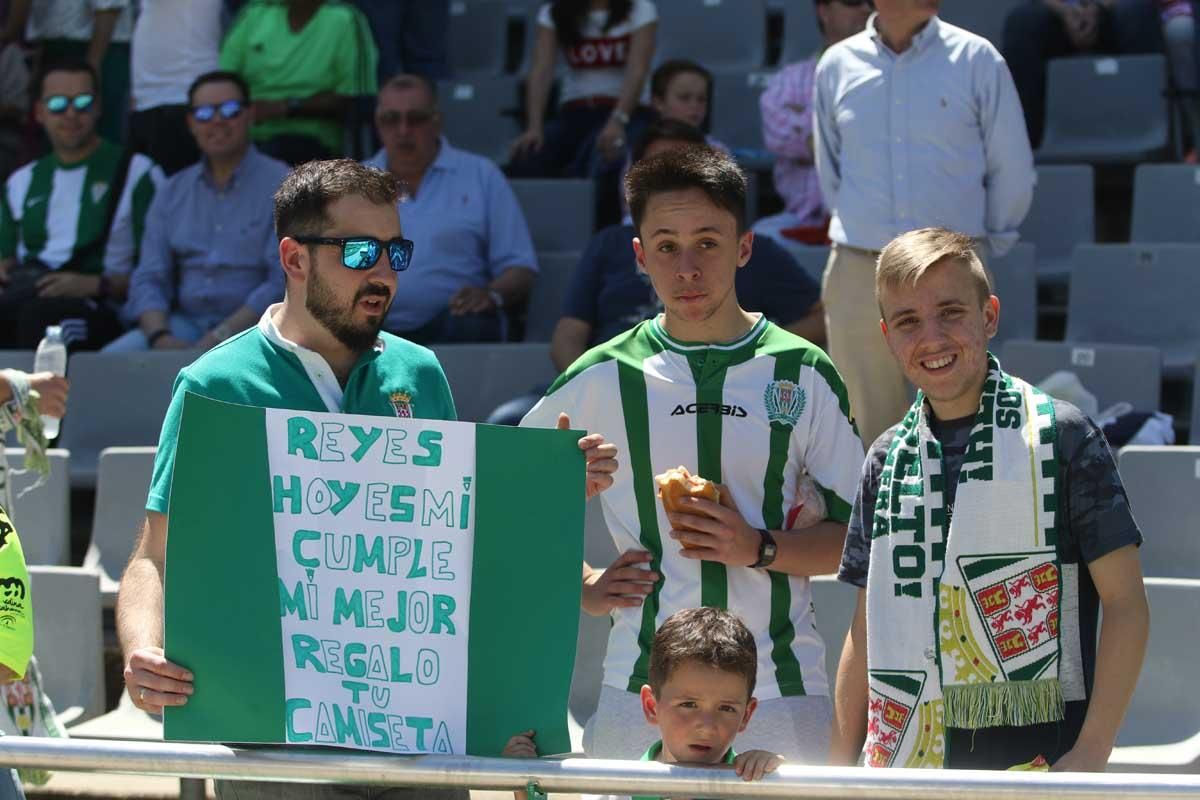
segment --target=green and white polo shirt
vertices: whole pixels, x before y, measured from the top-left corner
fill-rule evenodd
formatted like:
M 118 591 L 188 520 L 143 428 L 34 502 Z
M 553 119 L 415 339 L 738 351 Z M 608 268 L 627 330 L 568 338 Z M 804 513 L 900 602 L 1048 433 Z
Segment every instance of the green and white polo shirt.
M 257 407 L 455 421 L 456 413 L 448 383 L 435 355 L 430 350 L 382 331 L 375 347 L 360 357 L 343 388 L 323 357 L 282 337 L 272 320 L 276 305 L 268 308 L 257 325 L 223 342 L 180 371 L 174 385 L 172 399 L 162 426 L 146 510 L 167 513 L 177 440 L 185 392 L 189 391 L 216 400 Z
M 36 258 L 55 270 L 72 258 L 77 251 L 99 238 L 108 209 L 110 187 L 114 181 L 123 151 L 119 146 L 102 140 L 96 151 L 82 162 L 65 166 L 53 153 L 23 166 L 8 178 L 0 203 L 0 259 L 15 257 L 20 261 Z M 146 213 L 156 189 L 166 180 L 162 170 L 143 154 L 135 154 L 130 160 L 126 180 L 103 255 L 95 254 L 82 265 L 82 272 L 120 274 L 129 273 L 136 264 Z
M 636 693 L 646 681 L 650 647 L 656 628 L 675 611 L 698 606 L 723 607 L 738 614 L 755 634 L 759 659 L 756 696 L 761 699 L 808 694 L 828 695 L 828 683 L 824 668 L 824 645 L 814 627 L 808 579 L 772 571 L 733 567 L 681 558 L 653 482 L 654 475 L 679 465 L 726 485 L 743 516 L 752 526 L 781 530 L 803 469 L 824 488 L 831 519 L 848 521 L 863 461 L 863 448 L 851 419 L 844 385 L 824 351 L 762 318 L 739 340 L 716 345 L 679 342 L 668 336 L 659 319 L 647 321 L 583 355 L 556 382 L 521 425 L 553 428 L 559 412 L 569 412 L 573 426 L 602 434 L 619 448 L 620 468 L 601 500 L 607 526 L 619 551 L 635 548 L 649 551 L 663 578 L 641 608 L 615 610 L 604 668 L 604 684 Z

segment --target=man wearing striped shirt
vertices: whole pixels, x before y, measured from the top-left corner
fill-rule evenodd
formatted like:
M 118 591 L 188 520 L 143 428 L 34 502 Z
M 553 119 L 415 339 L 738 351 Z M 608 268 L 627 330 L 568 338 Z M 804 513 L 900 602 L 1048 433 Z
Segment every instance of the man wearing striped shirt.
M 822 643 L 813 626 L 808 577 L 835 569 L 863 455 L 840 377 L 821 349 L 740 308 L 734 287 L 734 275 L 750 258 L 754 239 L 745 222 L 745 176 L 728 156 L 704 147 L 690 147 L 642 160 L 628 174 L 626 190 L 637 236 L 632 242 L 639 268 L 648 275 L 665 311 L 587 352 L 568 369 L 523 421 L 524 426 L 551 427 L 563 411 L 581 428 L 602 432 L 628 458 L 602 499 L 605 520 L 621 555 L 606 571 L 584 565 L 583 610 L 612 618 L 599 707 L 584 733 L 584 749 L 592 757 L 635 758 L 658 736 L 643 720 L 638 694 L 647 677 L 649 650 L 657 625 L 677 610 L 701 605 L 735 611 L 756 635 L 760 708 L 753 724 L 738 740 L 738 749 L 769 749 L 795 761 L 821 762 L 826 757 L 831 713 Z M 668 516 L 655 495 L 654 475 L 681 464 L 723 486 L 721 505 L 694 499 L 691 514 Z M 805 470 L 824 490 L 829 518 L 800 532 L 781 530 Z
M 121 333 L 114 309 L 125 297 L 138 249 L 147 208 L 158 185 L 165 179 L 160 169 L 144 155 L 123 155 L 121 148 L 99 137 L 96 130 L 100 108 L 95 70 L 85 62 L 65 62 L 48 67 L 36 83 L 35 115 L 53 146 L 51 153 L 18 169 L 8 179 L 0 196 L 0 347 L 33 348 L 47 325 L 64 323 L 69 340 L 93 350 Z

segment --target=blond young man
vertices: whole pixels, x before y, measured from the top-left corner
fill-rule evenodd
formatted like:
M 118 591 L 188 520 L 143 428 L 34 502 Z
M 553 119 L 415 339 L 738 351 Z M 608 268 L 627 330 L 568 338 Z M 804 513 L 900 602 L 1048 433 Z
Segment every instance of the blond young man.
M 900 235 L 883 249 L 875 276 L 882 334 L 900 369 L 921 391 L 907 415 L 871 445 L 850 522 L 839 578 L 860 588 L 857 611 L 842 654 L 835 697 L 834 763 L 854 764 L 866 739 L 865 763 L 878 767 L 1008 768 L 1044 756 L 1055 770 L 1103 771 L 1140 671 L 1149 619 L 1136 548 L 1142 541 L 1102 431 L 1076 409 L 1003 372 L 987 348 L 1001 310 L 970 237 L 943 229 L 927 228 Z M 1096 634 L 1099 607 L 1104 611 L 1098 648 Z

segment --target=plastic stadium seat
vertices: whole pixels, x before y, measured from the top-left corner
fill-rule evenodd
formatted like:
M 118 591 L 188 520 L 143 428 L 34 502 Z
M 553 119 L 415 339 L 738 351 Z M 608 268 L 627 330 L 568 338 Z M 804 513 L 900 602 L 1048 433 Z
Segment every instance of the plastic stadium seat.
M 1036 335 L 1037 301 L 1036 249 L 1032 244 L 1018 243 L 1003 257 L 990 259 L 988 266 L 994 281 L 994 292 L 1001 301 L 1001 311 L 998 331 L 992 342 L 993 347 L 1009 339 L 1033 339 Z
M 114 607 L 121 576 L 142 528 L 155 455 L 156 447 L 112 447 L 100 452 L 91 538 L 83 563 L 85 567 L 95 569 L 100 575 L 100 584 L 104 607 Z
M 1190 376 L 1200 338 L 1200 319 L 1195 312 L 1194 299 L 1200 295 L 1200 245 L 1080 245 L 1073 254 L 1065 340 L 1070 341 L 1108 342 L 1154 346 L 1163 350 L 1164 371 L 1169 377 Z
M 1200 515 L 1200 447 L 1186 446 L 1127 446 L 1120 451 L 1119 468 L 1133 514 L 1145 539 L 1140 551 L 1143 573 L 1149 577 L 1200 578 L 1200 542 L 1189 523 Z
M 9 513 L 19 533 L 26 564 L 66 566 L 70 564 L 70 524 L 69 451 L 51 448 L 48 452 L 51 468 L 45 483 L 36 489 L 22 494 L 36 483 L 38 476 L 31 470 L 19 475 L 15 473 L 24 465 L 24 448 L 6 448 L 6 457 L 11 468 L 13 505 Z
M 453 72 L 460 77 L 474 74 L 485 75 L 499 75 L 504 71 L 507 45 L 508 4 L 500 0 L 453 0 L 449 4 L 449 55 Z
M 69 725 L 99 716 L 105 710 L 105 686 L 103 668 L 103 642 L 98 574 L 85 568 L 54 566 L 29 566 L 35 629 L 35 650 L 43 680 L 43 687 L 54 704 L 60 723 Z
M 1074 372 L 1088 391 L 1095 395 L 1101 411 L 1119 402 L 1130 402 L 1137 411 L 1155 411 L 1159 410 L 1161 379 L 1161 352 L 1155 348 L 1139 346 L 1010 340 L 1001 347 L 1000 358 L 1004 370 L 1035 384 L 1039 383 L 1054 371 L 1064 370 Z
M 586 179 L 556 179 L 518 179 L 510 182 L 521 208 L 537 251 L 581 251 L 592 236 L 595 225 L 594 181 Z
M 762 135 L 762 126 L 759 99 L 773 73 L 769 72 L 722 72 L 714 74 L 714 84 L 711 102 L 712 135 L 730 148 L 738 159 L 751 168 L 770 168 L 774 158 L 765 148 Z
M 938 14 L 940 18 L 954 25 L 968 30 L 990 40 L 999 49 L 1002 45 L 1005 18 L 1012 9 L 1027 0 L 958 0 L 943 0 Z
M 818 26 L 818 22 L 815 11 L 810 4 L 789 2 L 782 9 L 784 20 L 782 52 L 780 60 L 781 66 L 808 59 L 817 55 L 823 45 L 823 38 Z
M 562 311 L 563 302 L 574 270 L 580 259 L 581 253 L 575 252 L 538 254 L 539 273 L 529 300 L 525 332 L 525 342 L 549 342 Z
M 1150 160 L 1163 151 L 1168 142 L 1168 109 L 1166 97 L 1166 63 L 1163 55 L 1143 55 L 1064 58 L 1051 60 L 1048 67 L 1045 128 L 1041 146 L 1035 155 L 1039 162 L 1129 163 Z
M 443 123 L 443 131 L 451 145 L 489 158 L 498 163 L 507 162 L 510 145 L 519 132 L 516 120 L 510 115 L 519 103 L 517 78 L 510 76 L 479 76 L 462 80 L 447 80 L 438 82 L 438 103 Z
M 1200 167 L 1183 164 L 1143 164 L 1136 167 L 1130 241 L 1137 243 L 1161 242 L 1190 243 L 1200 242 Z
M 1200 694 L 1194 691 L 1194 665 L 1200 658 L 1200 641 L 1195 634 L 1197 620 L 1200 616 L 1200 581 L 1163 578 L 1146 578 L 1145 584 L 1151 619 L 1149 641 L 1143 666 L 1131 703 L 1117 738 L 1117 745 L 1109 759 L 1109 771 L 1114 772 L 1173 772 L 1196 773 L 1200 768 Z
M 434 345 L 433 349 L 444 370 L 451 388 L 460 421 L 481 422 L 500 404 L 550 382 L 558 375 L 549 358 L 549 345 L 545 343 L 509 343 L 493 344 Z
M 34 356 L 34 351 L 30 350 L 16 350 L 0 349 L 0 369 L 5 369 L 12 368 L 28 372 L 32 371 Z
M 831 249 L 828 245 L 809 245 L 788 240 L 778 239 L 776 240 L 794 257 L 802 268 L 821 286 L 823 277 Z
M 833 698 L 838 664 L 846 636 L 852 623 L 857 601 L 857 587 L 841 582 L 831 575 L 814 577 L 810 582 L 817 630 L 825 644 L 825 662 L 830 694 Z
M 766 47 L 766 6 L 763 0 L 657 0 L 658 16 L 656 62 L 661 63 L 669 59 L 684 58 L 697 61 L 713 71 L 755 70 L 764 66 Z
M 1191 408 L 1189 432 L 1189 443 L 1193 445 L 1200 445 L 1200 364 L 1198 364 L 1193 376 L 1192 387 Z
M 72 356 L 68 366 L 68 376 L 71 381 L 72 401 L 64 419 L 59 445 L 71 451 L 71 485 L 78 487 L 94 487 L 100 450 L 112 446 L 156 445 L 175 379 L 180 369 L 199 356 L 195 350 L 120 354 L 84 353 Z
M 1095 242 L 1094 171 L 1092 165 L 1080 164 L 1040 165 L 1036 169 L 1037 179 L 1031 207 L 1019 229 L 1021 240 L 1036 245 L 1038 274 L 1044 278 L 1064 282 L 1070 271 L 1070 260 L 1075 245 Z

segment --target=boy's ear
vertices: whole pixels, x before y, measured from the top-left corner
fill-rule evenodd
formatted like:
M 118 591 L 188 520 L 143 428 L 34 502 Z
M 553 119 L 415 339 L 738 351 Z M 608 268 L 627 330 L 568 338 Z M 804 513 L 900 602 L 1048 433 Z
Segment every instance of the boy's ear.
M 640 691 L 640 697 L 643 713 L 648 724 L 657 725 L 657 700 L 654 695 L 653 691 L 649 685 L 643 685 Z
M 757 708 L 757 698 L 751 697 L 747 704 L 741 724 L 738 730 L 739 733 L 744 731 L 750 722 L 752 716 Z

